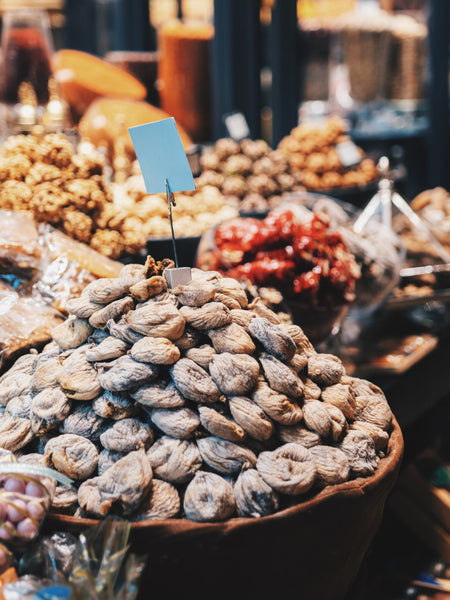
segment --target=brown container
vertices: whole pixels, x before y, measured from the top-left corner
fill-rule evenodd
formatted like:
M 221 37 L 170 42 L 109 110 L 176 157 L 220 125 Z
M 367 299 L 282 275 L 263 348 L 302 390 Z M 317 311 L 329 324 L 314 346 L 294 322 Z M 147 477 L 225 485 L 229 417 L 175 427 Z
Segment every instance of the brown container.
M 375 475 L 328 487 L 301 503 L 269 516 L 256 519 L 234 518 L 222 523 L 198 523 L 184 519 L 140 522 L 132 525 L 131 551 L 147 555 L 147 563 L 142 578 L 137 600 L 160 597 L 169 600 L 193 596 L 197 600 L 210 600 L 218 598 L 237 598 L 323 600 L 344 600 L 355 582 L 367 550 L 380 526 L 386 501 L 397 480 L 403 456 L 404 443 L 399 425 L 394 418 L 387 455 L 381 460 Z M 94 520 L 55 515 L 48 515 L 47 526 L 51 531 L 66 530 L 80 532 L 95 524 Z
M 185 24 L 179 21 L 163 24 L 158 31 L 158 50 L 159 54 L 158 73 L 158 87 L 161 108 L 173 116 L 178 123 L 188 132 L 195 142 L 204 142 L 211 139 L 211 78 L 210 73 L 211 49 L 214 32 L 213 26 L 208 24 Z

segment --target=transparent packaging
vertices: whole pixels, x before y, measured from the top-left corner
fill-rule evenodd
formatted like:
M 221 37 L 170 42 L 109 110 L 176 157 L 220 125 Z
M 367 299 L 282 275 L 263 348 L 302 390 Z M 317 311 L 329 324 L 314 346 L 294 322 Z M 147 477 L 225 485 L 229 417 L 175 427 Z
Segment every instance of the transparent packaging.
M 11 552 L 24 550 L 29 543 L 37 538 L 44 520 L 50 508 L 57 481 L 60 481 L 67 485 L 71 485 L 71 480 L 51 469 L 35 465 L 19 463 L 13 453 L 5 450 L 0 450 L 0 539 Z

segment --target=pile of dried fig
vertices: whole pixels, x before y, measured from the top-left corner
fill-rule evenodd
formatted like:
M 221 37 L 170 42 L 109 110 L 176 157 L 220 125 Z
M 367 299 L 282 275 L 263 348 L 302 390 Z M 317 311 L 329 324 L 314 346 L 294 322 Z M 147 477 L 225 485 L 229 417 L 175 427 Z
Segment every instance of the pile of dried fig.
M 22 356 L 0 378 L 0 404 L 5 408 L 0 420 L 0 446 L 13 451 L 20 460 L 45 464 L 73 479 L 73 489 L 57 486 L 52 511 L 99 518 L 115 513 L 133 520 L 184 518 L 195 521 L 223 521 L 232 517 L 261 517 L 301 502 L 326 486 L 372 475 L 387 450 L 393 416 L 382 390 L 367 381 L 347 375 L 338 356 L 317 352 L 299 325 L 285 323 L 257 297 L 250 300 L 239 283 L 216 272 L 191 269 L 191 282 L 169 289 L 164 272 L 174 264 L 167 260 L 157 263 L 149 256 L 145 265 L 125 264 L 117 278 L 99 279 L 89 284 L 78 298 L 69 301 L 69 317 L 54 330 L 53 341 L 41 351 Z

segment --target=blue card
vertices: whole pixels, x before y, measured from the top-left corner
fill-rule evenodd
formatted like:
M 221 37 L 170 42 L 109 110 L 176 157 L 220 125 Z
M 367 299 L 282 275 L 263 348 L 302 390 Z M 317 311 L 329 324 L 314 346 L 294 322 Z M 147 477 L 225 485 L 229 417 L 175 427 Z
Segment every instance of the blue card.
M 171 192 L 196 190 L 195 183 L 187 157 L 173 117 L 162 120 L 128 128 L 144 180 L 147 193 L 166 193 L 166 187 L 165 180 L 167 179 Z

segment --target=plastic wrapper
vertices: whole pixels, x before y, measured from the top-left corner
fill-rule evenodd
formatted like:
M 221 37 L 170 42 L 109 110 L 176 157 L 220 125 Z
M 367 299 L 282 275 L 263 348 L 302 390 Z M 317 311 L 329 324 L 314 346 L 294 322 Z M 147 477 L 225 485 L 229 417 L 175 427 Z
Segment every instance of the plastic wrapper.
M 20 355 L 34 348 L 39 348 L 51 340 L 51 332 L 62 320 L 66 313 L 66 304 L 69 299 L 79 296 L 86 285 L 98 277 L 116 277 L 124 264 L 105 257 L 85 244 L 74 240 L 67 235 L 47 224 L 35 225 L 33 219 L 25 213 L 0 210 L 1 227 L 0 238 L 0 371 Z
M 0 236 L 0 273 L 13 274 L 20 277 L 29 279 L 37 275 L 41 265 L 42 254 L 42 250 L 36 225 L 32 217 L 26 213 L 12 211 L 0 210 L 0 219 L 1 223 Z
M 4 370 L 8 365 L 20 355 L 31 349 L 40 347 L 51 340 L 51 332 L 63 319 L 63 315 L 52 307 L 42 298 L 38 296 L 20 296 L 14 289 L 3 286 L 0 290 L 0 370 Z
M 48 225 L 41 224 L 39 229 L 41 242 L 45 253 L 41 275 L 33 287 L 50 302 L 54 308 L 64 313 L 66 312 L 66 304 L 68 300 L 79 295 L 86 285 L 98 277 L 116 277 L 124 264 L 110 259 L 97 252 L 85 244 L 77 241 Z
M 131 522 L 119 519 L 108 518 L 78 536 L 65 532 L 56 532 L 51 535 L 41 537 L 32 544 L 23 555 L 18 565 L 18 579 L 4 586 L 5 600 L 27 599 L 32 600 L 55 600 L 59 599 L 82 600 L 133 600 L 137 597 L 139 580 L 145 564 L 145 557 L 130 553 L 129 536 L 131 529 Z
M 35 465 L 19 463 L 11 452 L 2 449 L 0 457 L 0 538 L 7 548 L 14 552 L 24 550 L 28 544 L 38 536 L 43 522 L 51 506 L 52 498 L 57 480 L 71 486 L 71 480 L 52 469 Z

